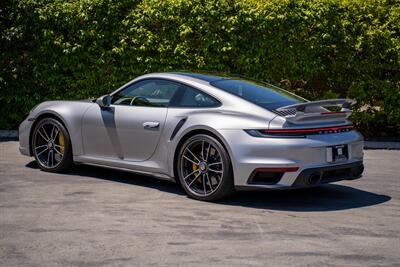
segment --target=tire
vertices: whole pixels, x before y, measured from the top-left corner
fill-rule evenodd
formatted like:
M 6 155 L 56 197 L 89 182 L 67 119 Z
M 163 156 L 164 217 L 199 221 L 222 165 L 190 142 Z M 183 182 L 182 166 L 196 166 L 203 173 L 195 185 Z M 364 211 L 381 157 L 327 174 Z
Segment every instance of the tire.
M 186 140 L 180 150 L 177 160 L 177 169 L 179 181 L 189 197 L 199 200 L 206 201 L 215 201 L 225 198 L 234 193 L 234 187 L 233 174 L 230 159 L 228 153 L 222 144 L 215 138 L 209 135 L 203 134 L 199 134 L 193 136 Z
M 72 167 L 73 163 L 71 142 L 68 132 L 62 123 L 53 118 L 44 118 L 37 123 L 32 134 L 31 145 L 33 154 L 36 161 L 41 169 L 48 172 L 62 172 L 67 170 Z

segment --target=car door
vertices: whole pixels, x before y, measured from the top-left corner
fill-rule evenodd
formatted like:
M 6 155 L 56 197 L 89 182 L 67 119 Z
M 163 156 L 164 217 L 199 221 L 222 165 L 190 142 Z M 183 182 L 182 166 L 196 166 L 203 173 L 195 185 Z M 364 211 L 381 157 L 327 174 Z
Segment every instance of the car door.
M 154 152 L 158 144 L 165 123 L 167 112 L 167 108 L 170 100 L 179 86 L 177 83 L 160 79 L 145 79 L 129 85 L 113 95 L 110 107 L 106 109 L 102 109 L 96 105 L 90 108 L 86 113 L 83 120 L 83 138 L 85 155 L 121 159 L 128 161 L 143 161 L 149 159 Z

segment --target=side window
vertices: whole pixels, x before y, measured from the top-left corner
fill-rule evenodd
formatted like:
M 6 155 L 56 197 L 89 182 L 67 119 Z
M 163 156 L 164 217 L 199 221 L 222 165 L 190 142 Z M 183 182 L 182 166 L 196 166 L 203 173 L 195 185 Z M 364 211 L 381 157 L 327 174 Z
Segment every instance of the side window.
M 175 82 L 159 79 L 149 79 L 134 83 L 112 96 L 112 104 L 117 105 L 145 106 L 158 107 L 167 107 L 172 98 L 175 94 L 181 85 Z
M 216 107 L 220 105 L 218 101 L 204 93 L 198 90 L 191 87 L 185 85 L 181 85 L 170 104 L 171 107 Z

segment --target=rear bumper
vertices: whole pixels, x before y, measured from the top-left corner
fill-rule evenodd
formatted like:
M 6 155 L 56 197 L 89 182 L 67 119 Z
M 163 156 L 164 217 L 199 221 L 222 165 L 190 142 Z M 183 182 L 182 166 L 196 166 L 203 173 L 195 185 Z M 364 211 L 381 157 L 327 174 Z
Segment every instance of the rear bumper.
M 231 158 L 233 170 L 235 187 L 239 188 L 246 187 L 249 189 L 281 189 L 295 187 L 308 186 L 308 184 L 301 184 L 299 177 L 309 174 L 310 169 L 312 173 L 317 171 L 326 173 L 325 176 L 330 175 L 329 181 L 326 177 L 326 182 L 330 182 L 348 179 L 356 179 L 356 177 L 348 176 L 341 172 L 334 173 L 334 169 L 344 165 L 359 166 L 363 159 L 363 138 L 358 132 L 354 131 L 333 134 L 329 134 L 310 136 L 306 138 L 262 138 L 250 136 L 245 131 L 225 130 L 220 130 L 221 134 L 225 138 Z M 291 169 L 279 174 L 271 174 L 272 183 L 260 183 L 254 182 L 254 172 L 259 169 Z M 341 161 L 334 162 L 329 150 L 333 146 L 346 145 L 348 150 L 348 159 Z M 327 171 L 332 169 L 332 173 Z
M 364 166 L 362 161 L 354 162 L 354 163 L 323 167 L 306 169 L 301 172 L 291 187 L 304 187 L 311 186 L 344 180 L 352 180 L 360 178 L 364 170 Z
M 326 184 L 339 181 L 346 180 L 353 180 L 361 178 L 364 170 L 364 166 L 362 161 L 347 164 L 343 164 L 339 165 L 305 169 L 299 174 L 292 185 L 288 186 L 267 186 L 259 184 L 255 185 L 234 186 L 238 190 L 256 190 L 279 189 L 291 189 L 311 187 L 317 186 L 322 184 Z

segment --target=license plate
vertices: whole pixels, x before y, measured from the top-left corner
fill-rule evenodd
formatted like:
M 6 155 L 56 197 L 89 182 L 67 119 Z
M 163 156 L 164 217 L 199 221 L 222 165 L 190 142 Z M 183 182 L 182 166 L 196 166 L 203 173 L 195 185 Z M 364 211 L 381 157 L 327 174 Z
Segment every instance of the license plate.
M 332 148 L 332 159 L 334 162 L 339 161 L 347 160 L 348 158 L 348 146 L 346 145 L 338 145 L 333 147 Z

